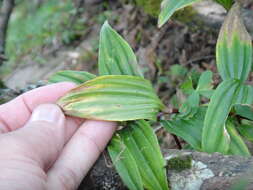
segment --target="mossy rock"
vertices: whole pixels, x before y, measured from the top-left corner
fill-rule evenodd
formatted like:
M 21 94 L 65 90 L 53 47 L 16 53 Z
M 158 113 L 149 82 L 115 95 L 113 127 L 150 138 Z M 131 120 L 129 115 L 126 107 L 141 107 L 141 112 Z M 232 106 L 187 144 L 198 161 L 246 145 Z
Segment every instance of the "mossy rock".
M 167 165 L 167 169 L 170 170 L 175 170 L 179 172 L 184 171 L 182 170 L 190 169 L 192 166 L 192 156 L 190 155 L 186 155 L 184 156 L 180 156 L 174 157 L 169 160 L 168 159 Z

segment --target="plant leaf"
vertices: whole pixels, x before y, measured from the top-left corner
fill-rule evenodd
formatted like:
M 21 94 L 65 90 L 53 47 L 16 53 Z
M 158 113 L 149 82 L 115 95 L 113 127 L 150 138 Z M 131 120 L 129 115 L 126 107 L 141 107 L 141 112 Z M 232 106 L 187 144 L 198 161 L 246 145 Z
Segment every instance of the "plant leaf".
M 83 84 L 72 90 L 60 99 L 58 103 L 63 109 L 67 115 L 90 119 L 104 120 L 115 121 L 123 121 L 141 119 L 145 119 L 156 120 L 156 115 L 158 111 L 164 107 L 154 91 L 150 82 L 140 77 L 133 76 L 119 75 L 111 75 L 105 76 L 98 77 Z
M 120 137 L 123 139 L 124 143 L 135 160 L 139 169 L 140 175 L 141 175 L 145 190 L 146 189 L 163 190 L 167 190 L 168 188 L 166 173 L 165 165 L 165 161 L 160 151 L 158 141 L 151 127 L 146 121 L 142 120 L 143 121 L 130 122 L 127 127 L 123 130 L 119 132 Z
M 139 173 L 142 174 L 141 177 L 145 176 L 144 172 L 146 168 L 152 169 L 151 172 L 158 171 L 155 177 L 153 172 L 151 178 L 147 180 L 146 177 L 143 181 L 145 187 L 149 187 L 149 183 L 155 189 L 160 189 L 160 185 L 164 190 L 168 189 L 166 174 L 164 166 L 165 166 L 157 141 L 156 137 L 148 123 L 143 120 L 126 123 L 131 126 L 125 128 L 119 132 L 120 136 L 120 139 L 118 139 L 118 143 L 124 144 L 126 149 L 130 152 L 132 156 L 135 160 L 137 164 Z M 131 48 L 124 39 L 111 28 L 106 21 L 101 31 L 100 39 L 99 62 L 99 71 L 100 75 L 127 75 L 138 76 L 143 77 L 142 73 L 139 71 L 136 58 Z M 142 142 L 143 144 L 135 144 L 134 149 L 131 143 L 123 143 L 130 138 L 134 140 L 135 134 L 140 136 L 146 135 Z M 155 119 L 154 112 L 157 112 L 157 105 L 155 109 L 150 109 L 142 105 L 141 107 L 150 113 L 148 114 L 149 119 Z M 132 152 L 138 152 L 140 157 L 149 156 L 146 158 L 149 162 L 144 164 L 137 160 L 136 159 L 136 155 L 132 154 Z M 148 92 L 144 93 L 147 96 L 152 96 L 152 99 L 155 98 L 153 102 L 160 104 L 162 103 L 158 100 L 152 89 L 152 93 Z M 129 175 L 122 175 L 122 172 L 118 166 L 117 171 L 120 173 L 123 180 L 128 186 L 131 189 L 129 185 L 127 177 Z M 133 104 L 128 107 L 136 107 L 136 101 L 139 99 L 137 94 L 137 96 L 131 98 L 135 99 Z M 125 170 L 131 170 L 131 166 L 129 164 L 125 164 Z M 115 114 L 119 115 L 128 110 L 123 110 L 121 111 L 117 111 Z M 116 148 L 114 154 L 120 154 L 121 150 Z M 147 148 L 149 149 L 153 147 L 152 152 L 142 151 Z M 132 181 L 138 181 L 139 179 L 138 175 L 136 178 L 133 176 Z M 141 88 L 149 87 L 151 84 L 141 85 Z M 122 100 L 121 103 L 125 103 L 129 105 L 128 101 Z M 128 157 L 125 159 L 132 160 L 128 153 Z M 148 103 L 148 99 L 149 98 L 145 97 L 145 102 Z M 129 89 L 125 84 L 122 88 Z M 145 119 L 144 117 L 140 118 L 135 117 L 134 119 Z M 129 83 L 130 82 L 127 78 L 125 82 Z M 139 115 L 131 111 L 133 115 L 137 115 Z M 118 137 L 114 135 L 113 140 Z M 142 134 L 138 133 L 143 130 Z M 124 135 L 124 142 L 122 141 L 123 137 Z M 111 155 L 112 161 L 114 157 Z M 149 142 L 145 139 L 151 140 Z M 154 158 L 154 152 L 156 153 Z M 157 176 L 160 179 L 156 179 Z M 138 86 L 138 82 L 136 85 Z M 136 91 L 136 93 L 140 90 Z
M 215 0 L 216 2 L 220 4 L 227 10 L 228 10 L 232 7 L 234 0 Z
M 140 173 L 136 163 L 128 148 L 123 142 L 121 138 L 117 133 L 112 139 L 108 147 L 108 151 L 113 163 L 117 170 L 124 183 L 129 189 L 134 190 L 144 190 L 143 185 Z
M 240 116 L 253 121 L 253 108 L 252 106 L 244 105 L 236 105 L 234 106 L 235 110 L 235 113 Z
M 75 71 L 69 70 L 65 70 L 63 71 L 59 71 L 55 73 L 51 76 L 50 76 L 48 80 L 50 83 L 65 82 L 72 82 L 77 84 L 81 84 L 96 77 L 97 76 L 90 73 L 82 71 Z
M 225 127 L 225 123 L 229 113 L 232 107 L 234 102 L 234 98 L 236 91 L 240 84 L 237 80 L 228 80 L 222 82 L 215 91 L 210 101 L 205 118 L 203 131 L 202 138 L 202 147 L 203 151 L 210 153 L 214 152 L 218 152 L 226 154 L 228 150 L 229 146 L 229 137 L 226 131 Z
M 218 70 L 223 80 L 231 79 L 232 78 L 241 80 L 243 83 L 248 77 L 251 69 L 252 63 L 252 45 L 251 38 L 245 27 L 241 18 L 240 11 L 240 6 L 236 3 L 229 12 L 228 16 L 227 16 L 220 32 L 219 37 L 216 48 L 217 62 Z
M 99 51 L 99 74 L 102 75 L 125 75 L 142 76 L 142 74 L 139 69 L 138 66 L 136 57 L 133 51 L 126 41 L 114 30 L 113 30 L 106 20 L 101 30 L 100 36 Z
M 239 131 L 241 135 L 250 141 L 252 141 L 253 143 L 253 127 L 252 125 L 248 125 L 244 124 L 243 125 L 239 125 L 238 128 Z
M 203 122 L 205 115 L 206 111 L 206 107 L 200 107 L 197 112 L 192 118 L 188 119 L 183 118 L 179 119 L 180 118 L 172 119 L 171 121 L 167 120 L 168 121 L 162 120 L 161 122 L 164 127 L 167 131 L 180 137 L 186 141 L 188 143 L 196 150 L 200 151 L 201 149 L 201 141 L 202 131 L 204 123 Z
M 180 89 L 181 89 L 183 93 L 188 94 L 192 94 L 194 91 L 193 82 L 191 77 L 189 76 L 188 76 L 185 81 L 181 84 Z
M 247 156 L 251 156 L 250 152 L 249 152 L 248 148 L 241 137 L 238 133 L 234 125 L 231 121 L 228 121 L 226 125 L 227 130 L 230 136 L 231 142 L 230 141 L 229 153 L 234 155 Z
M 238 104 L 251 104 L 253 100 L 252 97 L 252 86 L 242 84 L 241 82 L 235 79 L 231 79 L 222 82 L 215 91 L 211 99 L 205 118 L 204 123 L 204 127 L 202 137 L 202 147 L 203 151 L 210 152 L 210 153 L 214 152 L 218 152 L 226 154 L 228 149 L 229 139 L 229 135 L 226 130 L 225 125 L 229 113 L 232 107 Z
M 192 117 L 193 114 L 194 116 L 196 112 L 197 112 L 200 100 L 200 96 L 198 92 L 197 91 L 193 91 L 192 93 L 182 105 L 179 110 L 181 117 Z
M 213 73 L 210 71 L 206 71 L 202 73 L 198 82 L 198 86 L 197 86 L 196 90 L 199 94 L 204 96 L 210 98 L 213 92 L 213 84 L 212 86 L 213 79 L 212 81 Z
M 161 27 L 165 24 L 176 11 L 194 3 L 201 0 L 163 0 L 162 4 L 161 5 L 161 11 L 159 17 L 158 26 Z
M 236 96 L 234 101 L 234 105 L 235 104 L 252 105 L 253 103 L 253 90 L 252 86 L 248 85 L 240 84 L 236 92 Z

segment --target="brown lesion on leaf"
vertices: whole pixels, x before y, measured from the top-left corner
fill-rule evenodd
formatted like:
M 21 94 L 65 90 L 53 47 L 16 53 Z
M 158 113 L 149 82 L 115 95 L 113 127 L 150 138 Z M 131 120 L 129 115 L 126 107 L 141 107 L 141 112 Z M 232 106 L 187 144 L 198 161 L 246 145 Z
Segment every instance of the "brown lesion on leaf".
M 248 33 L 241 15 L 241 8 L 239 4 L 237 3 L 235 3 L 229 12 L 226 18 L 222 27 L 219 35 L 218 42 L 223 42 L 226 38 L 229 45 L 232 45 L 233 39 L 235 36 L 239 38 L 239 40 L 243 42 L 244 43 L 250 44 L 251 42 L 251 37 Z

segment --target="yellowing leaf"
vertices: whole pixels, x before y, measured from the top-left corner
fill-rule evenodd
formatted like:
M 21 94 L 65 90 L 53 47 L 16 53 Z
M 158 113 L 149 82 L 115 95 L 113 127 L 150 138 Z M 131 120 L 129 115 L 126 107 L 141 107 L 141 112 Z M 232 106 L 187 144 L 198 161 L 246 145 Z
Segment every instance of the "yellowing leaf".
M 59 100 L 58 103 L 63 109 L 67 115 L 90 119 L 104 120 L 115 121 L 123 121 L 141 119 L 147 119 L 156 120 L 156 115 L 158 111 L 164 107 L 154 91 L 150 82 L 140 77 L 133 76 L 119 75 L 109 75 L 107 76 L 101 76 L 87 82 L 72 90 Z
M 165 164 L 160 151 L 156 137 L 148 123 L 143 120 L 138 121 L 129 122 L 128 121 L 125 128 L 119 132 L 119 135 L 114 135 L 108 149 L 112 160 L 117 170 L 123 181 L 130 190 L 142 189 L 144 187 L 149 190 L 156 189 L 168 190 L 166 172 L 164 166 Z M 123 38 L 115 32 L 106 21 L 101 32 L 100 39 L 99 62 L 99 71 L 100 75 L 129 75 L 142 77 L 141 71 L 139 71 L 136 58 L 131 48 Z M 119 110 L 115 110 L 114 113 L 118 120 L 125 120 L 130 117 L 131 120 L 136 119 L 155 119 L 157 110 L 163 106 L 154 93 L 150 84 L 147 80 L 143 85 L 138 82 L 132 82 L 131 81 L 132 77 L 128 76 L 123 76 L 115 82 L 121 81 L 123 85 L 117 90 L 122 90 L 126 92 L 130 90 L 133 93 L 123 94 L 122 92 L 121 97 L 112 96 L 113 100 L 109 101 L 119 101 L 120 104 L 124 104 L 126 108 Z M 133 84 L 135 91 L 131 90 Z M 144 114 L 140 118 L 140 113 Z M 138 136 L 138 142 L 137 140 L 135 136 Z M 142 83 L 146 80 L 142 79 Z M 130 81 L 131 85 L 127 85 Z M 143 101 L 146 102 L 143 106 Z M 129 142 L 130 138 L 132 143 Z M 138 169 L 136 171 L 136 165 Z
M 240 11 L 240 6 L 236 3 L 229 12 L 228 16 L 227 16 L 220 32 L 219 37 L 217 44 L 216 49 L 217 62 L 218 70 L 223 80 L 232 79 L 240 79 L 243 83 L 248 77 L 251 69 L 252 63 L 252 45 L 251 38 L 245 27 L 241 18 Z

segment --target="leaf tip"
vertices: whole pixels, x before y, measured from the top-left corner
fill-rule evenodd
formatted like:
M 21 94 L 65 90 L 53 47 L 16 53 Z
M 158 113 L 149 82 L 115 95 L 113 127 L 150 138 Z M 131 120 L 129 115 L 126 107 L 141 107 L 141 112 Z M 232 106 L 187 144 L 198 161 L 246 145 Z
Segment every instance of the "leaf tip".
M 240 41 L 242 41 L 244 43 L 251 43 L 251 38 L 244 24 L 244 22 L 241 16 L 241 6 L 237 3 L 235 3 L 230 10 L 226 19 L 225 20 L 223 25 L 219 36 L 219 40 L 223 40 L 222 41 L 227 38 L 228 38 L 227 41 L 232 43 L 233 39 L 233 38 L 237 37 L 238 38 L 239 36 Z

